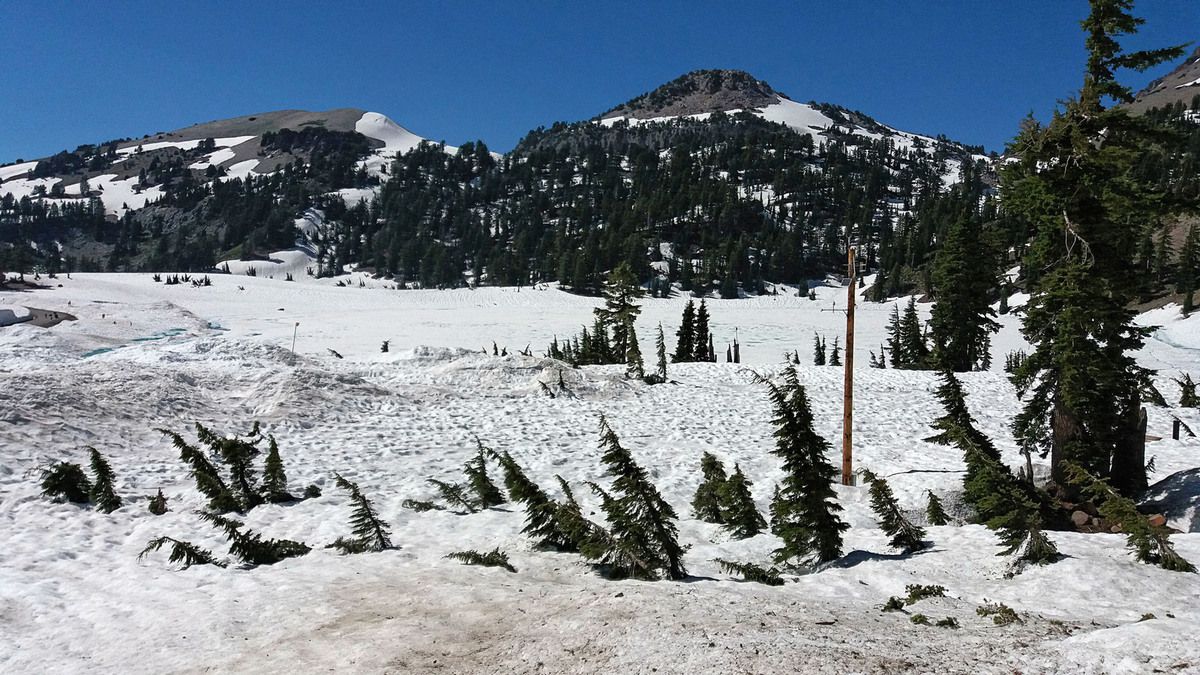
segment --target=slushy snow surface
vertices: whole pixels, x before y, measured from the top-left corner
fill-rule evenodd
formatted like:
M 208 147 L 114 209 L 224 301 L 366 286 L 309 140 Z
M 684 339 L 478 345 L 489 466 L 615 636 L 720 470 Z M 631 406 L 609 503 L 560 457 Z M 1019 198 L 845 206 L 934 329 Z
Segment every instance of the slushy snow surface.
M 1008 579 L 995 534 L 977 525 L 929 527 L 930 550 L 898 556 L 874 521 L 864 487 L 837 487 L 848 529 L 842 561 L 776 588 L 740 582 L 719 571 L 713 557 L 765 563 L 779 541 L 768 533 L 742 542 L 690 516 L 703 451 L 742 467 L 763 512 L 781 472 L 773 455 L 769 403 L 748 372 L 777 373 L 783 352 L 798 349 L 807 364 L 813 332 L 840 335 L 844 320 L 845 289 L 820 288 L 817 302 L 789 292 L 741 301 L 709 300 L 718 353 L 738 328 L 745 364 L 671 364 L 672 385 L 651 386 L 625 381 L 619 367 L 566 368 L 548 359 L 515 355 L 529 343 L 535 354 L 589 322 L 596 301 L 545 287 L 400 292 L 363 276 L 366 289 L 322 280 L 213 275 L 211 288 L 157 285 L 145 274 L 77 274 L 50 291 L 0 295 L 0 309 L 26 303 L 79 317 L 48 330 L 20 324 L 0 331 L 0 673 L 111 672 L 677 673 L 784 672 L 1094 673 L 1195 672 L 1200 668 L 1198 577 L 1135 563 L 1119 535 L 1050 534 L 1066 558 Z M 685 582 L 605 581 L 575 555 L 538 552 L 521 532 L 524 512 L 512 504 L 472 515 L 404 510 L 401 500 L 432 498 L 426 478 L 456 481 L 478 438 L 511 453 L 541 486 L 556 495 L 555 473 L 570 481 L 589 512 L 598 511 L 582 481 L 606 482 L 599 461 L 596 426 L 602 413 L 680 515 L 679 532 L 691 578 Z M 204 506 L 176 452 L 155 427 L 187 432 L 197 420 L 222 433 L 245 433 L 254 419 L 278 439 L 293 492 L 317 483 L 325 495 L 291 505 L 260 505 L 245 520 L 256 532 L 308 542 L 312 553 L 265 568 L 172 570 L 163 552 L 137 560 L 147 541 L 163 534 L 195 542 L 223 556 L 228 548 L 192 511 Z M 930 489 L 952 504 L 961 481 L 962 460 L 954 449 L 925 443 L 937 408 L 935 374 L 865 368 L 869 349 L 878 351 L 892 305 L 865 303 L 858 312 L 855 431 L 855 463 L 888 477 L 905 509 L 920 510 Z M 85 463 L 89 444 L 110 458 L 125 505 L 110 515 L 40 497 L 35 467 L 60 458 Z M 1181 322 L 1176 307 L 1144 318 L 1163 326 L 1140 357 L 1162 371 L 1158 384 L 1169 400 L 1179 396 L 1168 376 L 1200 367 L 1200 316 Z M 350 503 L 331 480 L 334 470 L 359 484 L 391 526 L 397 550 L 343 557 L 323 547 L 349 532 Z M 1006 426 L 1019 405 L 1003 372 L 963 374 L 972 412 L 1014 467 L 1022 460 Z M 1149 409 L 1157 479 L 1184 479 L 1198 464 L 1200 441 L 1170 441 L 1171 412 L 1200 429 L 1195 411 Z M 840 436 L 841 368 L 800 365 L 820 432 L 836 446 Z M 936 620 L 955 616 L 959 630 L 913 625 L 905 613 L 882 613 L 879 606 L 914 583 L 944 585 L 948 595 L 907 608 Z M 656 324 L 663 323 L 670 348 L 684 299 L 644 300 L 638 331 L 650 363 Z M 496 548 L 506 551 L 519 572 L 464 566 L 443 557 L 451 551 Z M 1003 602 L 1020 612 L 1021 624 L 997 626 L 974 610 L 985 602 Z M 996 361 L 1023 344 L 1009 315 L 995 341 Z M 1174 535 L 1179 553 L 1200 563 L 1200 533 Z M 146 501 L 160 488 L 170 499 L 167 515 L 148 514 Z M 557 384 L 560 372 L 570 392 L 549 399 L 537 383 Z M 1182 510 L 1171 524 L 1195 532 Z M 484 355 L 495 340 L 509 356 Z

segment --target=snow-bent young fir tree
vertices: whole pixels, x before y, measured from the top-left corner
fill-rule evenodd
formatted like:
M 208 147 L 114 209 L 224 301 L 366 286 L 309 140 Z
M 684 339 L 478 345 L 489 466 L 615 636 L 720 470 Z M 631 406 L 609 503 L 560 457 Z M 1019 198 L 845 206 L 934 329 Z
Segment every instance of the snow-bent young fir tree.
M 1136 325 L 1132 305 L 1141 290 L 1134 258 L 1143 231 L 1139 225 L 1157 223 L 1181 204 L 1171 197 L 1177 185 L 1147 176 L 1139 167 L 1150 144 L 1185 140 L 1166 137 L 1172 132 L 1128 111 L 1122 104 L 1134 100 L 1132 90 L 1115 79 L 1118 69 L 1142 70 L 1182 56 L 1182 47 L 1125 53 L 1119 39 L 1134 33 L 1143 21 L 1131 14 L 1133 0 L 1090 0 L 1090 13 L 1081 24 L 1086 34 L 1087 61 L 1078 98 L 1066 102 L 1045 127 L 1029 118 L 1011 145 L 1010 161 L 1001 172 L 1004 211 L 1035 234 L 1023 264 L 1030 294 L 1021 330 L 1034 349 L 1017 372 L 1025 405 L 1012 427 L 1020 444 L 1049 451 L 1054 484 L 1070 494 L 1066 467 L 1073 462 L 1127 496 L 1146 487 L 1144 433 L 1141 429 L 1142 393 L 1150 375 L 1133 359 L 1150 330 Z
M 578 541 L 574 535 L 576 530 L 565 516 L 564 507 L 551 498 L 541 487 L 526 475 L 520 466 L 507 451 L 500 452 L 489 448 L 489 453 L 500 465 L 504 476 L 503 480 L 511 501 L 524 505 L 526 516 L 522 533 L 534 539 L 537 546 L 561 552 L 575 552 L 579 550 Z
M 941 383 L 936 391 L 936 395 L 944 407 L 945 413 L 931 424 L 939 433 L 924 440 L 943 445 L 955 445 L 963 454 L 963 461 L 966 467 L 963 480 L 964 501 L 975 509 L 979 521 L 986 524 L 1006 515 L 1010 505 L 1007 501 L 994 499 L 995 495 L 1002 491 L 1003 486 L 995 484 L 997 480 L 1007 482 L 1005 475 L 1008 471 L 1005 465 L 1002 472 L 991 465 L 1000 465 L 1000 453 L 988 437 L 976 429 L 965 400 L 965 394 L 961 383 L 952 371 L 943 369 Z
M 122 499 L 116 494 L 113 486 L 114 476 L 113 470 L 104 457 L 94 447 L 89 447 L 90 464 L 93 475 L 89 497 L 96 509 L 104 513 L 111 513 L 122 506 Z
M 609 523 L 609 533 L 597 559 L 615 577 L 630 577 L 654 580 L 664 576 L 673 580 L 684 579 L 687 574 L 682 559 L 685 550 L 677 541 L 677 516 L 672 506 L 664 500 L 643 469 L 623 446 L 605 418 L 601 417 L 600 423 L 602 458 L 606 472 L 612 479 L 611 494 L 593 482 L 588 484 L 602 500 L 602 508 Z
M 836 503 L 833 482 L 839 473 L 826 456 L 830 446 L 813 428 L 813 419 L 806 393 L 800 383 L 794 366 L 788 366 L 783 372 L 781 385 L 759 375 L 755 379 L 766 386 L 773 406 L 776 446 L 772 453 L 781 458 L 785 476 L 771 505 L 772 531 L 783 540 L 783 546 L 774 552 L 776 563 L 794 566 L 829 562 L 841 556 L 843 532 L 850 527 L 837 515 L 843 509 Z
M 346 554 L 369 552 L 377 552 L 393 548 L 388 524 L 380 518 L 373 504 L 362 494 L 358 485 L 335 472 L 334 476 L 337 485 L 349 494 L 354 509 L 350 521 L 354 535 L 348 538 L 340 537 L 328 548 L 335 548 Z
M 724 517 L 720 492 L 728 478 L 723 464 L 718 458 L 710 453 L 706 452 L 702 455 L 700 465 L 702 480 L 696 491 L 691 504 L 694 517 L 708 523 L 720 524 L 724 523 Z
M 902 513 L 893 492 L 887 482 L 870 471 L 863 468 L 861 472 L 864 479 L 869 485 L 870 503 L 882 530 L 891 537 L 890 545 L 906 553 L 912 553 L 927 547 L 927 543 L 923 539 L 925 533 L 924 529 L 911 523 Z

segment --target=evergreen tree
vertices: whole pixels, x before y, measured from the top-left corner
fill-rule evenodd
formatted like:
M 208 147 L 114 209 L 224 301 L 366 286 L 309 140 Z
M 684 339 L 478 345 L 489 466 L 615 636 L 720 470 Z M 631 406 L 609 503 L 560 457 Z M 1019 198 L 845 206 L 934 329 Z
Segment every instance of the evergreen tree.
M 164 515 L 168 510 L 168 499 L 163 493 L 161 489 L 159 489 L 155 497 L 151 498 L 148 504 L 148 509 L 151 514 L 156 515 Z
M 966 467 L 963 480 L 964 491 L 963 500 L 974 508 L 982 522 L 988 522 L 998 515 L 984 508 L 985 501 L 999 490 L 991 481 L 996 475 L 987 464 L 1000 462 L 1001 455 L 988 437 L 974 427 L 974 422 L 967 407 L 961 383 L 952 371 L 946 370 L 942 372 L 942 382 L 936 390 L 936 395 L 946 411 L 930 425 L 940 433 L 924 440 L 943 445 L 957 445 L 963 453 L 963 460 Z M 959 432 L 969 441 L 971 447 L 965 447 L 963 443 L 957 442 Z
M 288 492 L 286 475 L 275 438 L 271 434 L 268 438 L 268 451 L 264 466 L 262 486 L 262 492 L 267 501 L 273 503 L 293 502 L 296 498 Z
M 644 364 L 637 338 L 636 331 L 634 325 L 630 324 L 628 327 L 628 333 L 627 337 L 628 343 L 625 354 L 626 370 L 626 378 L 631 379 L 637 379 L 641 380 L 645 378 Z
M 1200 281 L 1200 229 L 1193 223 L 1189 228 L 1179 255 L 1176 273 L 1176 292 L 1183 295 L 1182 312 L 1186 317 L 1194 310 L 1194 296 L 1197 286 Z
M 684 306 L 680 327 L 677 332 L 677 344 L 673 359 L 676 363 L 692 361 L 696 343 L 695 322 L 695 306 L 690 298 Z
M 1174 380 L 1180 387 L 1181 392 L 1179 402 L 1179 407 L 1186 408 L 1200 408 L 1200 397 L 1197 396 L 1197 385 L 1192 379 L 1189 373 L 1183 373 L 1182 377 Z
M 990 349 L 990 335 L 1000 328 L 994 319 L 996 312 L 990 308 L 990 293 L 998 284 L 998 271 L 992 261 L 995 257 L 983 238 L 980 225 L 970 209 L 965 209 L 950 228 L 933 264 L 932 277 L 937 300 L 933 307 L 929 325 L 934 345 L 933 358 L 939 367 L 961 372 L 982 369 Z
M 882 530 L 891 537 L 890 545 L 908 554 L 926 548 L 927 544 L 923 539 L 925 533 L 924 529 L 911 523 L 903 514 L 888 483 L 865 468 L 861 473 L 869 485 L 870 502 Z
M 54 463 L 48 467 L 42 468 L 40 472 L 42 495 L 54 501 L 64 501 L 80 504 L 88 503 L 91 490 L 91 482 L 78 464 L 63 461 Z
M 814 365 L 821 366 L 826 365 L 826 350 L 824 341 L 819 334 L 814 333 L 814 357 L 813 361 Z
M 829 361 L 830 366 L 840 367 L 842 364 L 840 353 L 840 343 L 839 345 L 840 337 L 835 335 L 835 340 Z
M 702 480 L 691 503 L 694 517 L 705 522 L 719 524 L 724 523 L 724 511 L 720 495 L 721 489 L 728 479 L 725 469 L 721 461 L 711 453 L 705 452 L 702 456 L 700 465 L 702 476 Z
M 825 563 L 841 557 L 842 533 L 849 526 L 837 515 L 842 509 L 835 501 L 836 493 L 831 483 L 839 473 L 826 456 L 830 445 L 812 429 L 813 419 L 806 394 L 793 365 L 783 371 L 783 385 L 778 385 L 759 375 L 758 381 L 767 386 L 769 397 L 773 405 L 776 447 L 772 452 L 783 460 L 784 479 L 772 505 L 773 530 L 783 541 L 783 546 L 775 551 L 775 561 L 780 564 Z
M 244 437 L 221 437 L 199 423 L 195 424 L 198 441 L 207 445 L 219 456 L 228 469 L 230 477 L 229 486 L 241 507 L 238 512 L 246 512 L 264 501 L 258 490 L 253 462 L 261 452 L 257 445 L 262 439 L 258 422 L 255 422 L 250 433 Z
M 713 361 L 712 354 L 712 338 L 709 328 L 709 315 L 706 305 L 705 299 L 702 298 L 696 314 L 694 333 L 694 348 L 692 361 L 705 362 Z
M 89 447 L 91 469 L 93 477 L 89 494 L 91 502 L 95 505 L 98 510 L 104 513 L 111 513 L 122 506 L 122 500 L 115 492 L 113 486 L 114 474 L 111 467 L 105 459 L 95 448 Z
M 328 548 L 336 548 L 345 554 L 361 553 L 369 551 L 377 552 L 393 548 L 388 524 L 380 519 L 374 505 L 362 494 L 358 485 L 335 473 L 335 483 L 349 494 L 354 510 L 350 521 L 353 533 L 351 538 L 340 537 Z
M 899 343 L 899 354 L 892 352 L 893 368 L 904 369 L 926 369 L 929 358 L 929 352 L 917 310 L 914 295 L 909 301 L 899 321 L 898 339 Z
M 504 474 L 504 483 L 511 500 L 524 506 L 526 514 L 525 523 L 522 533 L 536 540 L 537 546 L 564 552 L 572 552 L 578 550 L 578 546 L 569 529 L 563 525 L 560 515 L 560 506 L 545 493 L 536 483 L 529 479 L 519 465 L 508 452 L 497 452 L 491 449 L 490 454 L 499 463 Z
M 736 539 L 745 539 L 755 536 L 767 528 L 767 524 L 758 509 L 750 490 L 752 483 L 745 477 L 739 465 L 735 464 L 735 472 L 718 488 L 724 520 L 723 527 Z
M 195 480 L 197 488 L 208 500 L 208 508 L 218 514 L 233 512 L 242 513 L 244 508 L 222 478 L 217 468 L 201 450 L 185 441 L 180 434 L 159 428 L 160 433 L 171 437 L 173 444 L 180 452 L 180 460 L 189 465 L 191 477 Z
M 589 484 L 602 500 L 602 507 L 610 526 L 611 541 L 600 561 L 608 565 L 619 576 L 627 575 L 654 580 L 662 574 L 673 580 L 683 579 L 687 573 L 682 561 L 684 550 L 677 542 L 676 513 L 669 503 L 663 499 L 643 468 L 636 463 L 629 451 L 620 445 L 619 439 L 602 416 L 600 423 L 602 458 L 607 474 L 613 479 L 612 488 L 616 496 L 612 496 L 595 484 Z M 630 561 L 641 561 L 635 568 L 630 566 Z
M 659 323 L 656 339 L 656 371 L 653 377 L 657 383 L 666 383 L 668 380 L 667 367 L 667 360 L 664 335 L 661 323 Z
M 1006 466 L 983 451 L 969 430 L 952 423 L 946 432 L 952 443 L 962 448 L 967 459 L 977 467 L 977 485 L 986 485 L 990 490 L 978 500 L 976 507 L 982 523 L 991 529 L 999 530 L 999 536 L 1005 548 L 999 555 L 1008 555 L 1024 549 L 1017 559 L 1014 571 L 1019 571 L 1019 566 L 1025 563 L 1045 564 L 1058 559 L 1057 549 L 1044 534 L 1042 513 L 1046 508 L 1047 497 L 1026 481 L 1018 480 Z
M 602 293 L 605 302 L 604 306 L 594 310 L 597 320 L 597 333 L 606 333 L 599 326 L 605 326 L 611 329 L 612 338 L 609 344 L 611 351 L 605 350 L 605 354 L 615 354 L 624 360 L 630 348 L 630 341 L 634 323 L 641 310 L 636 301 L 644 295 L 644 291 L 639 285 L 630 266 L 622 261 L 610 274 L 605 283 Z M 610 357 L 606 362 L 613 362 Z
M 467 478 L 467 485 L 474 496 L 474 504 L 477 508 L 486 509 L 505 503 L 505 498 L 499 488 L 495 485 L 487 474 L 486 459 L 485 454 L 487 450 L 480 440 L 476 437 L 477 454 L 464 465 L 464 472 Z
M 940 499 L 932 491 L 928 491 L 928 499 L 926 509 L 926 516 L 928 524 L 934 526 L 943 526 L 949 524 L 950 519 L 944 509 Z
M 907 367 L 904 360 L 904 355 L 901 338 L 902 333 L 901 328 L 901 319 L 898 305 L 893 304 L 892 311 L 886 330 L 887 334 L 887 352 L 891 355 L 892 367 L 896 369 L 903 369 Z
M 1105 101 L 1132 102 L 1132 90 L 1116 81 L 1115 71 L 1122 68 L 1141 70 L 1182 55 L 1181 47 L 1125 53 L 1118 38 L 1134 33 L 1142 21 L 1131 14 L 1132 0 L 1090 0 L 1091 14 L 1083 21 L 1088 58 L 1079 98 L 1067 102 L 1046 127 L 1029 120 L 1011 147 L 1013 160 L 1001 173 L 1006 212 L 1024 221 L 1035 234 L 1024 263 L 1031 295 L 1023 320 L 1023 333 L 1034 348 L 1021 370 L 1031 388 L 1022 392 L 1026 405 L 1014 423 L 1014 434 L 1022 445 L 1050 450 L 1052 477 L 1061 490 L 1066 486 L 1065 464 L 1074 462 L 1128 494 L 1145 487 L 1144 450 L 1139 432 L 1140 392 L 1148 376 L 1132 358 L 1142 345 L 1148 330 L 1136 326 L 1130 304 L 1138 295 L 1135 255 L 1140 229 L 1129 224 L 1154 220 L 1173 207 L 1164 184 L 1139 178 L 1135 169 L 1153 135 L 1148 119 L 1131 116 L 1123 106 L 1105 107 Z

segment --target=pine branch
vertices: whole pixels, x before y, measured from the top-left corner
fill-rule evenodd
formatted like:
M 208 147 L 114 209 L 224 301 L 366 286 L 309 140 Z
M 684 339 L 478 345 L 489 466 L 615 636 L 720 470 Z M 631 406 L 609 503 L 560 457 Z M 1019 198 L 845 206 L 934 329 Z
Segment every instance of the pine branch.
M 158 551 L 166 544 L 171 544 L 171 549 L 168 560 L 170 564 L 182 563 L 181 569 L 185 570 L 194 565 L 209 564 L 224 568 L 228 565 L 223 561 L 216 560 L 212 555 L 211 551 L 199 547 L 194 544 L 167 536 L 163 536 L 150 541 L 137 557 L 139 561 L 152 552 Z
M 464 509 L 469 513 L 475 513 L 479 511 L 477 504 L 472 498 L 467 495 L 463 486 L 455 484 L 451 484 L 435 479 L 430 478 L 426 482 L 433 485 L 437 488 L 440 497 L 452 507 L 458 506 Z
M 497 548 L 482 554 L 474 550 L 459 551 L 448 554 L 444 558 L 457 560 L 465 564 L 492 567 L 499 567 L 516 574 L 517 569 L 511 565 L 506 553 Z
M 271 565 L 285 559 L 304 555 L 311 551 L 310 547 L 301 542 L 283 539 L 263 539 L 261 535 L 249 529 L 242 530 L 244 523 L 220 515 L 197 511 L 199 517 L 225 532 L 226 537 L 230 543 L 229 553 L 244 563 L 251 565 Z
M 427 501 L 410 499 L 406 499 L 401 502 L 401 507 L 415 511 L 419 513 L 435 510 L 445 510 L 445 508 L 431 501 Z
M 780 576 L 780 572 L 776 567 L 767 568 L 751 563 L 747 563 L 716 558 L 712 561 L 717 563 L 722 571 L 728 574 L 740 575 L 745 581 L 774 586 L 780 586 L 784 584 L 784 579 Z
M 1138 560 L 1145 563 L 1158 565 L 1168 570 L 1186 572 L 1197 572 L 1194 565 L 1176 553 L 1169 539 L 1169 531 L 1163 526 L 1153 526 L 1137 509 L 1134 503 L 1117 492 L 1104 480 L 1095 476 L 1079 465 L 1072 462 L 1064 462 L 1069 482 L 1100 503 L 1099 513 L 1108 520 L 1117 523 L 1126 534 L 1128 547 L 1134 551 Z

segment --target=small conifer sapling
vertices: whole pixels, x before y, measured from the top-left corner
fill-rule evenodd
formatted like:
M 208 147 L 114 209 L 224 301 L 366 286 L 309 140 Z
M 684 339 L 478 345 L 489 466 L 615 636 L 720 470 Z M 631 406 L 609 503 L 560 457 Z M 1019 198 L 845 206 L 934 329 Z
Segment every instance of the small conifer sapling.
M 913 524 L 904 516 L 890 487 L 885 480 L 864 469 L 861 473 L 869 486 L 870 502 L 881 529 L 891 537 L 890 545 L 908 554 L 924 548 L 928 545 L 923 540 L 925 533 L 922 528 Z
M 698 519 L 710 523 L 720 524 L 725 521 L 720 496 L 720 490 L 727 479 L 726 471 L 721 461 L 711 453 L 705 452 L 702 456 L 700 465 L 702 477 L 702 481 L 697 489 L 691 504 L 694 516 Z
M 80 504 L 88 504 L 91 487 L 90 480 L 78 464 L 62 461 L 40 469 L 42 495 L 58 503 L 63 501 Z
M 368 552 L 377 552 L 393 548 L 388 524 L 380 518 L 373 504 L 362 494 L 358 485 L 335 473 L 335 483 L 349 494 L 354 509 L 350 521 L 353 533 L 350 538 L 339 538 L 329 547 L 336 548 L 346 554 Z
M 94 448 L 89 447 L 90 463 L 93 476 L 90 493 L 90 499 L 99 511 L 106 513 L 111 513 L 122 506 L 122 500 L 115 492 L 113 487 L 114 473 L 105 458 Z
M 735 464 L 734 473 L 718 488 L 724 519 L 723 527 L 736 539 L 746 539 L 755 536 L 767 528 L 767 524 L 754 501 L 751 491 L 752 483 L 746 478 L 739 465 Z
M 928 524 L 934 526 L 943 526 L 949 524 L 950 519 L 945 510 L 939 497 L 931 491 L 928 491 L 928 499 L 926 507 L 926 516 Z
M 831 561 L 841 556 L 842 534 L 849 527 L 838 514 L 842 509 L 835 500 L 836 494 L 832 484 L 839 472 L 826 458 L 830 446 L 813 428 L 813 418 L 805 392 L 794 366 L 788 366 L 783 373 L 783 385 L 778 385 L 763 376 L 756 376 L 757 381 L 767 386 L 769 399 L 773 404 L 776 448 L 771 452 L 782 459 L 784 477 L 772 505 L 773 530 L 783 541 L 783 546 L 775 551 L 775 563 L 789 565 L 818 564 Z
M 625 575 L 654 580 L 661 574 L 673 580 L 685 578 L 687 573 L 682 560 L 685 549 L 677 542 L 676 514 L 672 506 L 663 499 L 646 472 L 623 446 L 605 418 L 601 417 L 600 426 L 602 455 L 601 460 L 612 481 L 613 496 L 594 484 L 590 484 L 602 501 L 602 508 L 608 520 L 612 541 L 602 561 L 618 575 Z M 630 561 L 641 562 L 636 568 L 628 566 Z

